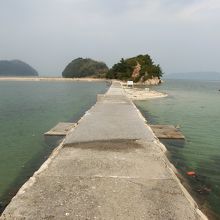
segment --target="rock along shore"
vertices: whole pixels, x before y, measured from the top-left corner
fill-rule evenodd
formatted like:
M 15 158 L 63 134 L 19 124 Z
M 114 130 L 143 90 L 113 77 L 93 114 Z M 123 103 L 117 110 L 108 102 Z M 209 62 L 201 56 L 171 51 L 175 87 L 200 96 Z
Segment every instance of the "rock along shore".
M 124 219 L 147 219 L 151 220 L 166 219 L 207 219 L 199 209 L 195 202 L 182 185 L 174 173 L 174 169 L 165 155 L 166 148 L 160 143 L 140 113 L 132 102 L 125 94 L 120 83 L 114 82 L 105 95 L 99 95 L 97 103 L 86 113 L 75 128 L 69 132 L 66 138 L 42 166 L 23 186 L 4 211 L 0 219 L 75 219 Z

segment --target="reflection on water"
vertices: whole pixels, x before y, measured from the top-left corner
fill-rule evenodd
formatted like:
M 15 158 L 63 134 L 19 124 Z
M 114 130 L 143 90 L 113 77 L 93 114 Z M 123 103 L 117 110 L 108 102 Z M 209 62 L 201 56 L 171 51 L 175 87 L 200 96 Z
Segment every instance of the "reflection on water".
M 220 107 L 220 95 L 219 91 L 220 86 L 220 82 L 213 82 L 178 80 L 167 80 L 165 83 L 154 89 L 168 93 L 170 97 L 147 101 L 138 101 L 136 103 L 150 124 L 167 124 L 178 125 L 186 138 L 185 143 L 179 143 L 175 141 L 163 141 L 169 151 L 169 156 L 171 161 L 190 184 L 193 191 L 204 209 L 210 208 L 216 215 L 216 219 L 220 219 L 220 163 Z M 189 176 L 185 173 L 192 171 L 196 172 L 196 176 Z

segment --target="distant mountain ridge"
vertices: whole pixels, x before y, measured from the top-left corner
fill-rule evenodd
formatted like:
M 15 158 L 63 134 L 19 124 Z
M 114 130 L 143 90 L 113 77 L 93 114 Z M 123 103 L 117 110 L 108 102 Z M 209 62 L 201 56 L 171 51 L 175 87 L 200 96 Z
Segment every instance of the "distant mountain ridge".
M 164 75 L 165 78 L 172 79 L 184 79 L 201 80 L 220 80 L 220 72 L 208 71 L 206 72 L 195 72 L 179 73 L 173 73 Z
M 0 76 L 38 76 L 38 72 L 32 67 L 28 64 L 22 61 L 18 60 L 10 60 L 12 61 L 6 60 L 0 60 Z

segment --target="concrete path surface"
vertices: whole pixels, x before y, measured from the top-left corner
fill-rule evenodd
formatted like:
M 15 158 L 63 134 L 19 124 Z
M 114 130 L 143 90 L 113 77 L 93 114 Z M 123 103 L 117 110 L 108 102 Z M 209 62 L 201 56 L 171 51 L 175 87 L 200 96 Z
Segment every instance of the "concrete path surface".
M 199 210 L 196 204 L 182 186 L 172 170 L 171 166 L 164 153 L 162 146 L 155 137 L 136 108 L 130 100 L 126 98 L 120 84 L 115 82 L 104 96 L 99 96 L 99 100 L 93 108 L 89 110 L 86 114 L 79 122 L 78 126 L 71 131 L 66 138 L 63 145 L 59 147 L 34 175 L 20 190 L 5 210 L 0 219 L 74 219 L 79 220 L 102 219 L 106 220 L 115 219 L 125 220 L 144 219 L 154 220 L 159 219 L 177 219 L 181 220 L 186 219 L 206 219 Z

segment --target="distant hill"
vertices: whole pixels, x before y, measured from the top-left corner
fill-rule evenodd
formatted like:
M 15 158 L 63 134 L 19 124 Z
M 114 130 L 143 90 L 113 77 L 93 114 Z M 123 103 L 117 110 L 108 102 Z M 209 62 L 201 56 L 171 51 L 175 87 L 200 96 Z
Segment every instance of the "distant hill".
M 74 60 L 67 65 L 62 74 L 63 77 L 67 78 L 94 77 L 104 77 L 106 73 L 107 71 L 108 73 L 108 68 L 106 64 L 103 62 L 96 61 L 88 58 L 78 58 Z
M 211 72 L 196 72 L 180 73 L 176 73 L 168 74 L 164 75 L 165 78 L 172 79 L 183 79 L 200 80 L 220 80 L 220 72 L 213 72 L 209 71 Z
M 12 61 L 4 60 L 0 60 L 0 76 L 38 76 L 38 72 L 32 67 L 26 63 L 22 61 L 18 60 L 10 60 Z

